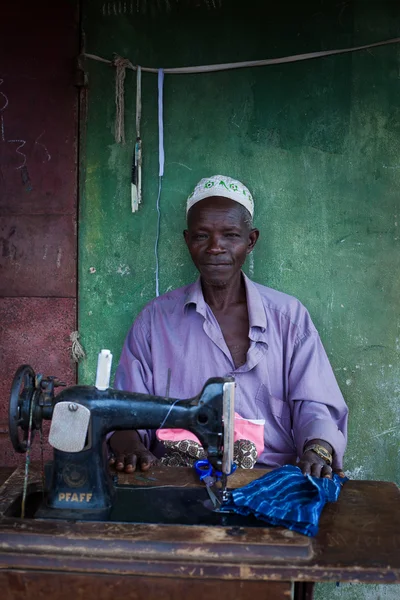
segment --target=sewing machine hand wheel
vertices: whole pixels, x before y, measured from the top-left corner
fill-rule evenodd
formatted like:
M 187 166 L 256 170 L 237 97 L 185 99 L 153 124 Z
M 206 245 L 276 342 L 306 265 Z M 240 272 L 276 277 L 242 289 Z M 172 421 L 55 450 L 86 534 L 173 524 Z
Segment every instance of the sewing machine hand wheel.
M 29 431 L 29 418 L 31 410 L 31 404 L 37 392 L 36 387 L 36 378 L 35 373 L 29 365 L 22 365 L 17 371 L 12 382 L 9 409 L 9 433 L 12 444 L 15 450 L 20 453 L 25 453 L 27 450 L 27 443 Z M 32 428 L 32 438 L 34 433 L 34 425 Z M 20 438 L 20 429 L 22 432 L 22 439 Z

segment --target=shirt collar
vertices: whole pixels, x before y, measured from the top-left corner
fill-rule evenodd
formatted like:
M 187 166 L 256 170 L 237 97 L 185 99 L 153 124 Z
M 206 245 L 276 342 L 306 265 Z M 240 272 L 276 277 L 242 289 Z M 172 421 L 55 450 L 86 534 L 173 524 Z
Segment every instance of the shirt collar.
M 196 307 L 196 311 L 203 315 L 206 319 L 206 305 L 203 294 L 202 290 L 200 276 L 196 281 L 188 286 L 184 303 L 185 308 L 190 304 L 194 304 Z
M 255 327 L 260 327 L 264 331 L 266 330 L 267 324 L 266 316 L 264 307 L 260 293 L 255 283 L 251 280 L 242 272 L 245 284 L 249 317 L 249 322 L 250 328 Z
M 247 303 L 249 316 L 249 322 L 250 328 L 255 327 L 260 327 L 264 332 L 267 325 L 265 310 L 260 293 L 256 285 L 242 272 L 246 290 Z M 200 277 L 195 282 L 189 285 L 186 294 L 184 305 L 185 307 L 190 304 L 196 304 L 196 310 L 205 317 L 206 315 L 206 305 L 202 291 Z

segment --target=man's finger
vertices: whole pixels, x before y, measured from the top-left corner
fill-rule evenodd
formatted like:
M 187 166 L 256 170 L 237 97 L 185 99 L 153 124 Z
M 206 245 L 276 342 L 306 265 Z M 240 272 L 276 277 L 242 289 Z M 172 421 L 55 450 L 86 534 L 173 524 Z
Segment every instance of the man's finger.
M 332 471 L 340 477 L 343 478 L 346 476 L 342 469 L 335 469 Z
M 321 473 L 322 465 L 318 463 L 314 463 L 311 467 L 311 475 L 315 477 L 320 477 L 321 475 Z
M 308 462 L 302 462 L 298 465 L 301 469 L 303 474 L 306 475 L 311 475 L 311 464 Z
M 321 477 L 332 478 L 332 470 L 330 466 L 328 465 L 324 465 L 321 471 Z
M 125 458 L 123 454 L 120 454 L 115 457 L 115 467 L 117 471 L 122 471 L 124 470 L 125 462 Z
M 142 453 L 140 460 L 141 466 L 141 470 L 144 471 L 148 471 L 157 461 L 157 460 L 151 452 L 146 451 Z
M 137 456 L 134 454 L 130 454 L 132 455 L 127 455 L 125 458 L 125 467 L 124 469 L 125 473 L 132 473 L 136 470 L 137 460 Z

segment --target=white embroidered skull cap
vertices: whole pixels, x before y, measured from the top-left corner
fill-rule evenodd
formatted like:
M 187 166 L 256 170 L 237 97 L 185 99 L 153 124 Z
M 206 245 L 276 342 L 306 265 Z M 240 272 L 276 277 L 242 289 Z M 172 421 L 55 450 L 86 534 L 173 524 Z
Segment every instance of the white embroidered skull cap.
M 240 182 L 232 178 L 221 175 L 216 175 L 208 178 L 204 178 L 198 183 L 193 191 L 189 196 L 187 200 L 186 215 L 191 207 L 199 201 L 209 197 L 218 196 L 229 198 L 243 205 L 253 217 L 254 211 L 254 203 L 252 195 L 246 186 Z

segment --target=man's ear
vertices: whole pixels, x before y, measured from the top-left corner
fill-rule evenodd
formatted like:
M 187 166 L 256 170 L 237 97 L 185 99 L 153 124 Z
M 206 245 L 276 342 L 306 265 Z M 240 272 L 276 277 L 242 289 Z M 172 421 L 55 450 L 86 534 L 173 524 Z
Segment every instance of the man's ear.
M 189 232 L 186 228 L 183 232 L 183 236 L 187 246 L 188 244 L 189 246 Z
M 247 249 L 247 254 L 251 253 L 255 246 L 259 237 L 259 230 L 255 228 L 254 228 L 250 231 L 249 236 L 249 241 Z

